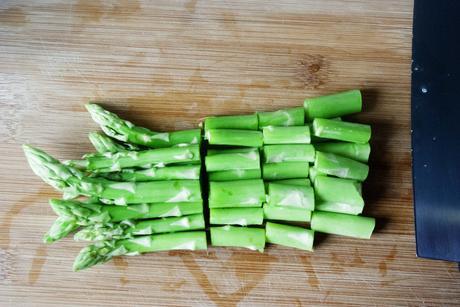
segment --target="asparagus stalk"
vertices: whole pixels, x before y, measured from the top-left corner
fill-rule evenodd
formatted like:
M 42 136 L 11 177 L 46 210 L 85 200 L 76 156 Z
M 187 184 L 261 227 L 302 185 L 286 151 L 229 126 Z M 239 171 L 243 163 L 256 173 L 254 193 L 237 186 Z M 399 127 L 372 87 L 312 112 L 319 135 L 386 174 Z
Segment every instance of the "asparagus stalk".
M 198 165 L 175 165 L 163 167 L 153 167 L 145 169 L 137 169 L 131 168 L 121 169 L 119 172 L 103 173 L 101 175 L 106 178 L 110 180 L 119 181 L 153 181 L 168 180 L 191 179 L 199 179 L 200 177 L 201 165 L 197 164 Z
M 264 161 L 266 163 L 291 162 L 314 162 L 315 154 L 315 149 L 313 145 L 307 144 L 297 144 L 295 145 L 267 145 L 263 147 Z
M 369 168 L 366 164 L 347 158 L 330 153 L 324 153 L 317 151 L 314 165 L 317 170 L 324 173 L 342 178 L 354 179 L 356 180 L 363 181 L 368 177 Z
M 304 124 L 304 120 L 305 114 L 303 107 L 296 107 L 294 108 L 284 109 L 272 112 L 258 112 L 257 114 L 259 122 L 259 129 L 269 126 L 299 126 Z
M 139 147 L 135 145 L 127 143 L 125 144 L 118 143 L 111 138 L 98 132 L 90 132 L 88 136 L 90 141 L 95 148 L 97 152 L 102 153 L 102 154 L 108 152 L 114 153 L 118 152 L 135 150 L 139 150 Z
M 88 246 L 81 250 L 74 263 L 73 269 L 76 271 L 82 270 L 98 264 L 107 262 L 115 256 L 128 255 L 137 255 L 142 253 L 163 251 L 170 250 L 203 250 L 207 249 L 206 234 L 204 231 L 191 231 L 185 232 L 159 234 L 146 236 L 142 236 L 126 239 L 114 241 L 102 241 Z
M 169 133 L 161 133 L 152 131 L 146 128 L 135 126 L 131 122 L 121 119 L 117 115 L 106 110 L 97 104 L 93 103 L 88 103 L 86 107 L 94 121 L 100 125 L 105 134 L 120 141 L 141 145 L 154 148 L 161 148 L 181 144 L 199 144 L 201 140 L 201 129 L 194 129 L 181 131 L 177 131 Z
M 374 218 L 359 216 L 338 213 L 328 212 L 316 211 L 312 213 L 311 228 L 316 231 L 320 232 L 365 239 L 370 239 L 372 233 L 375 226 L 375 220 Z
M 226 225 L 221 227 L 210 227 L 211 240 L 211 244 L 214 246 L 238 247 L 247 248 L 253 250 L 257 250 L 263 252 L 265 245 L 265 230 L 261 228 L 255 228 L 239 227 Z
M 325 96 L 305 99 L 304 106 L 307 120 L 311 120 L 315 118 L 332 118 L 350 114 L 360 112 L 362 108 L 362 101 L 361 92 L 358 90 L 352 90 Z
M 208 173 L 208 179 L 211 181 L 225 181 L 240 180 L 253 179 L 257 179 L 261 178 L 261 169 L 259 168 L 257 169 L 239 169 L 222 171 L 212 172 Z
M 260 169 L 260 157 L 258 149 L 255 149 L 246 153 L 224 153 L 206 156 L 205 160 L 206 170 L 209 172 L 217 171 L 221 171 L 241 169 Z
M 266 180 L 277 180 L 286 179 L 303 178 L 307 178 L 309 174 L 309 162 L 281 162 L 279 163 L 266 163 L 262 164 L 262 168 L 263 178 Z
M 309 251 L 313 251 L 314 231 L 306 228 L 294 226 L 279 224 L 271 222 L 266 222 L 266 241 L 269 243 L 277 244 L 300 249 Z
M 135 236 L 157 234 L 161 233 L 185 231 L 205 229 L 204 214 L 197 214 L 193 215 L 178 217 L 172 217 L 149 220 L 135 221 L 125 220 L 119 223 L 97 224 L 93 224 L 85 227 L 79 231 L 74 235 L 74 239 L 78 241 L 94 241 L 117 240 L 129 238 Z
M 311 219 L 311 211 L 301 208 L 290 207 L 284 206 L 275 206 L 264 204 L 263 207 L 264 214 L 264 218 L 268 220 L 279 220 L 288 221 L 309 222 Z
M 305 178 L 297 178 L 295 179 L 288 179 L 272 181 L 273 183 L 282 184 L 294 185 L 303 186 L 311 186 L 311 183 L 309 179 Z
M 357 182 L 353 180 L 321 176 L 317 176 L 314 182 L 315 193 L 316 197 L 316 210 L 327 211 L 356 215 L 362 213 L 364 206 L 364 201 L 361 195 L 361 185 Z
M 309 170 L 309 175 L 311 182 L 314 182 L 315 178 L 319 175 L 327 176 L 327 174 L 319 171 L 313 164 L 312 168 L 311 166 Z
M 263 128 L 263 143 L 266 144 L 309 144 L 311 140 L 310 137 L 310 128 L 307 126 L 301 126 L 279 127 L 269 126 Z
M 261 147 L 263 143 L 263 134 L 259 131 L 240 130 L 232 129 L 210 129 L 205 132 L 205 136 L 209 143 L 209 144 L 216 145 L 242 146 L 253 147 Z
M 365 144 L 369 142 L 371 135 L 371 128 L 369 125 L 353 123 L 349 122 L 333 120 L 316 118 L 313 122 L 313 132 L 315 136 L 325 138 L 356 143 Z
M 237 115 L 225 116 L 211 117 L 207 117 L 204 121 L 205 130 L 214 129 L 230 129 L 253 130 L 258 130 L 258 118 L 256 114 L 250 115 Z
M 352 143 L 346 142 L 327 142 L 325 143 L 320 143 L 314 145 L 315 150 L 323 152 L 336 154 L 341 156 L 359 161 L 364 163 L 368 162 L 369 157 L 370 153 L 370 147 L 369 143 L 363 144 Z
M 209 208 L 246 207 L 261 207 L 263 202 L 265 201 L 265 190 L 263 180 L 259 179 L 252 179 L 250 180 L 245 180 L 222 182 L 210 182 L 209 197 Z
M 210 209 L 210 223 L 217 225 L 239 225 L 243 226 L 252 225 L 261 225 L 263 222 L 263 218 L 264 216 L 262 208 L 226 208 L 222 209 L 218 208 L 213 208 L 215 209 Z
M 209 156 L 220 154 L 237 153 L 250 153 L 259 149 L 256 147 L 239 147 L 235 148 L 224 148 L 226 149 L 218 148 L 213 148 L 207 149 L 207 151 L 206 155 Z
M 311 136 L 311 143 L 318 144 L 316 143 L 321 143 L 330 141 L 329 139 L 316 136 L 312 133 Z M 313 123 L 311 122 L 310 121 L 307 125 L 309 126 L 311 132 L 314 132 L 313 131 Z M 340 121 L 343 120 L 339 117 L 335 118 L 331 118 L 331 120 L 336 120 Z
M 315 209 L 314 193 L 312 187 L 304 186 L 289 185 L 285 184 L 269 183 L 268 192 L 268 204 L 271 206 L 285 206 L 289 207 L 302 208 L 311 211 Z

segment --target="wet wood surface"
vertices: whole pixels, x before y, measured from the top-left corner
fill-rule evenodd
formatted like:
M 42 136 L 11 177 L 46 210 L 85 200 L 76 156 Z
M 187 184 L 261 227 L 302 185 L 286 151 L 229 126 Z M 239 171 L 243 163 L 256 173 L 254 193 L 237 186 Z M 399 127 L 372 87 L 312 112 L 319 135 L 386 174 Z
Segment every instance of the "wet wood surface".
M 0 305 L 123 305 L 244 306 L 271 305 L 304 306 L 324 304 L 413 306 L 456 305 L 460 299 L 460 276 L 456 264 L 415 258 L 411 177 L 410 134 L 410 82 L 412 1 L 246 1 L 228 2 L 195 0 L 179 1 L 80 1 L 1 1 L 0 9 Z M 370 177 L 365 186 L 366 214 L 378 218 L 378 229 L 370 242 L 331 236 L 318 236 L 313 253 L 269 245 L 265 254 L 243 250 L 210 248 L 207 252 L 167 252 L 119 259 L 79 273 L 71 272 L 73 259 L 83 245 L 67 238 L 51 246 L 42 244 L 42 237 L 55 218 L 46 199 L 60 196 L 36 177 L 28 167 L 19 144 L 31 143 L 62 159 L 75 158 L 91 150 L 86 134 L 96 128 L 82 105 L 89 100 L 104 101 L 106 107 L 139 124 L 158 130 L 171 130 L 195 127 L 202 117 L 213 114 L 238 114 L 301 105 L 304 98 L 351 88 L 361 88 L 364 92 L 365 112 L 353 118 L 372 125 L 374 133 Z

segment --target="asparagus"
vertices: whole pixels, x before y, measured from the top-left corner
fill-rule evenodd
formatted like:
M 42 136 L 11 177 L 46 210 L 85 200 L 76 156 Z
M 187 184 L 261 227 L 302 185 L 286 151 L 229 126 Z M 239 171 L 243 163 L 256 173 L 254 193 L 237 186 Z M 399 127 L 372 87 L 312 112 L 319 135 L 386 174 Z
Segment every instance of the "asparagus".
M 211 117 L 207 117 L 204 121 L 205 130 L 214 129 L 230 129 L 253 130 L 258 130 L 258 118 L 256 114 L 250 115 L 237 115 L 225 116 Z
M 273 183 L 284 184 L 292 185 L 307 186 L 311 186 L 310 180 L 306 178 L 298 178 L 294 179 L 288 179 L 272 181 Z
M 307 126 L 301 126 L 279 127 L 269 126 L 263 128 L 263 143 L 266 144 L 309 144 L 311 140 L 310 137 L 310 128 Z
M 322 175 L 327 176 L 327 174 L 319 171 L 314 165 L 313 166 L 309 168 L 309 175 L 311 182 L 314 182 L 315 178 L 319 175 Z
M 302 208 L 311 211 L 315 209 L 314 193 L 312 187 L 281 184 L 273 183 L 269 183 L 268 192 L 268 204 L 271 206 L 285 206 L 289 207 Z
M 284 179 L 303 178 L 307 178 L 309 174 L 309 162 L 281 162 L 279 163 L 266 163 L 262 164 L 262 168 L 263 178 L 266 180 L 279 180 Z
M 69 160 L 66 164 L 73 167 L 90 171 L 105 172 L 111 172 L 118 171 L 124 168 L 139 167 L 143 167 L 150 168 L 152 165 L 161 166 L 168 164 L 183 162 L 191 162 L 200 161 L 200 151 L 198 145 L 191 145 L 189 146 L 153 149 L 141 151 L 128 151 L 112 153 L 108 152 L 103 154 L 95 154 L 88 156 L 81 160 Z
M 222 153 L 209 156 L 206 156 L 205 159 L 206 170 L 209 172 L 216 171 L 222 171 L 239 169 L 240 170 L 245 169 L 260 169 L 260 157 L 258 149 L 255 149 L 246 153 Z
M 309 222 L 311 218 L 311 211 L 301 208 L 290 207 L 284 206 L 275 206 L 264 204 L 263 207 L 264 214 L 264 218 L 268 220 L 275 220 L 292 221 L 305 222 Z
M 286 225 L 269 222 L 266 222 L 266 240 L 268 243 L 272 243 L 300 249 L 309 251 L 313 251 L 314 231 L 312 230 L 301 227 Z
M 250 180 L 245 180 L 222 182 L 210 182 L 209 197 L 209 208 L 243 207 L 261 207 L 263 202 L 265 201 L 265 190 L 263 182 L 261 179 L 252 179 Z
M 104 153 L 109 152 L 114 153 L 124 151 L 139 150 L 139 147 L 135 145 L 127 143 L 124 144 L 118 143 L 109 137 L 98 132 L 90 132 L 88 136 L 90 141 L 93 145 L 98 153 Z
M 328 212 L 316 211 L 312 213 L 311 228 L 316 231 L 320 232 L 365 239 L 370 239 L 372 233 L 375 226 L 375 220 L 374 218 L 359 216 L 338 213 Z
M 213 148 L 207 149 L 207 156 L 217 155 L 219 154 L 238 153 L 242 153 L 242 154 L 246 153 L 250 153 L 259 149 L 256 147 L 238 147 L 234 148 L 224 148 L 226 149 L 218 148 Z
M 352 90 L 325 96 L 305 99 L 304 106 L 307 120 L 311 120 L 315 118 L 332 118 L 349 114 L 360 112 L 362 108 L 362 101 L 361 92 L 358 90 Z
M 130 255 L 137 255 L 142 253 L 172 250 L 203 250 L 207 249 L 206 234 L 204 231 L 191 231 L 184 232 L 160 234 L 136 237 L 127 239 L 111 241 L 102 241 L 88 246 L 81 250 L 74 263 L 73 270 L 77 271 L 88 268 L 97 264 L 108 262 L 113 256 Z
M 199 179 L 200 177 L 201 165 L 175 165 L 163 167 L 152 167 L 144 169 L 137 169 L 131 168 L 121 169 L 119 172 L 103 173 L 101 175 L 106 178 L 110 180 L 119 181 L 152 181 L 167 180 L 190 179 Z
M 261 178 L 261 169 L 259 168 L 257 169 L 239 169 L 222 171 L 212 172 L 208 173 L 208 179 L 211 181 L 223 181 L 240 180 L 253 179 L 257 179 Z
M 368 162 L 369 157 L 370 153 L 370 147 L 369 143 L 363 144 L 352 143 L 346 142 L 328 142 L 324 143 L 316 144 L 314 146 L 315 150 L 323 152 L 331 153 L 336 154 L 341 156 L 359 161 L 364 163 Z
M 317 176 L 314 182 L 314 186 L 316 194 L 316 209 L 322 211 L 329 211 L 356 215 L 362 213 L 364 206 L 364 201 L 361 195 L 361 185 L 357 182 L 353 180 L 321 176 Z
M 315 154 L 315 149 L 313 145 L 307 144 L 297 144 L 295 145 L 267 145 L 263 147 L 264 161 L 266 163 L 289 162 L 314 162 Z
M 333 120 L 316 118 L 313 122 L 313 132 L 315 136 L 325 138 L 362 144 L 365 144 L 369 142 L 371 135 L 371 128 L 369 125 L 353 123 L 349 122 Z
M 261 225 L 263 222 L 263 218 L 264 216 L 262 208 L 225 208 L 221 209 L 219 208 L 210 209 L 210 224 L 219 224 L 226 225 L 224 224 L 245 226 L 250 225 Z
M 255 228 L 239 227 L 226 225 L 221 227 L 210 227 L 211 241 L 211 245 L 216 246 L 238 247 L 247 248 L 253 250 L 257 250 L 263 252 L 265 245 L 265 230 L 260 228 Z
M 170 217 L 158 219 L 135 221 L 125 220 L 119 223 L 93 224 L 85 227 L 79 231 L 74 235 L 74 239 L 78 241 L 94 241 L 117 240 L 129 238 L 134 236 L 183 231 L 200 230 L 205 228 L 204 215 L 202 214 L 193 215 L 178 217 Z
M 94 121 L 100 125 L 105 134 L 118 140 L 123 142 L 127 142 L 154 148 L 170 147 L 171 146 L 181 144 L 199 144 L 201 140 L 201 129 L 195 129 L 165 133 L 154 132 L 146 128 L 135 126 L 131 122 L 121 119 L 117 115 L 106 110 L 94 103 L 88 103 L 86 107 Z
M 284 109 L 272 112 L 259 112 L 257 113 L 259 124 L 259 129 L 268 126 L 299 126 L 304 124 L 304 120 L 305 114 L 303 107 L 296 107 L 294 108 Z
M 366 164 L 347 158 L 330 153 L 324 153 L 317 151 L 314 165 L 317 170 L 324 173 L 342 178 L 354 179 L 356 180 L 363 181 L 368 177 L 369 168 Z
M 251 147 L 261 147 L 263 143 L 263 134 L 259 131 L 240 130 L 230 129 L 210 129 L 205 132 L 205 136 L 209 143 L 209 144 L 216 145 L 244 146 Z

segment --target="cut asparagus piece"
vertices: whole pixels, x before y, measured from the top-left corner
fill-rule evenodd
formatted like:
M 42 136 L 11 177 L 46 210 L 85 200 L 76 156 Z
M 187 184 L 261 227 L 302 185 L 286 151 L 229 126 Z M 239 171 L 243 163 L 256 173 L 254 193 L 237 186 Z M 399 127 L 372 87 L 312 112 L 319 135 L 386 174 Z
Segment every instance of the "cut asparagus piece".
M 279 224 L 271 222 L 266 222 L 266 239 L 267 243 L 271 243 L 300 249 L 309 251 L 313 251 L 314 231 L 312 230 L 301 227 Z
M 95 148 L 97 152 L 102 153 L 109 152 L 113 153 L 117 152 L 135 150 L 139 150 L 138 146 L 131 144 L 122 144 L 115 141 L 111 138 L 98 132 L 90 132 L 88 136 L 90 141 Z
M 206 170 L 209 172 L 242 169 L 256 169 L 260 168 L 260 157 L 259 152 L 256 148 L 255 150 L 244 153 L 222 153 L 209 156 L 206 156 L 205 159 Z
M 369 143 L 363 144 L 352 143 L 346 142 L 324 142 L 326 143 L 315 144 L 314 148 L 318 151 L 336 154 L 341 156 L 359 161 L 364 163 L 368 162 L 369 157 L 370 153 L 370 147 Z
M 266 163 L 262 164 L 262 168 L 263 178 L 266 180 L 279 180 L 284 179 L 303 178 L 307 178 L 309 174 L 309 162 L 282 162 L 280 163 Z
M 214 129 L 230 129 L 253 130 L 258 130 L 258 118 L 256 114 L 252 114 L 250 115 L 235 115 L 225 116 L 207 117 L 204 121 L 204 126 L 205 130 Z
M 257 250 L 263 252 L 265 245 L 265 230 L 261 228 L 254 228 L 231 226 L 228 225 L 220 227 L 210 227 L 211 241 L 212 246 L 238 247 L 247 248 L 253 250 Z
M 218 148 L 220 149 L 213 148 L 207 149 L 207 151 L 206 156 L 210 156 L 219 154 L 238 153 L 249 153 L 259 149 L 256 147 L 238 147 L 236 148 L 224 148 L 226 149 Z
M 118 172 L 106 173 L 102 173 L 104 177 L 110 180 L 119 181 L 154 181 L 167 180 L 190 179 L 199 179 L 200 177 L 201 165 L 197 164 L 198 165 L 175 165 L 163 167 L 153 167 L 145 169 L 134 169 L 132 168 L 122 169 Z
M 299 126 L 304 125 L 304 121 L 305 115 L 304 109 L 301 107 L 292 108 L 284 109 L 272 112 L 258 112 L 257 114 L 259 122 L 259 129 L 269 126 Z
M 310 137 L 310 128 L 307 126 L 301 126 L 279 127 L 269 126 L 263 128 L 263 143 L 266 144 L 309 144 L 311 140 Z
M 111 137 L 123 142 L 127 142 L 154 148 L 170 147 L 171 146 L 181 144 L 199 144 L 201 140 L 201 129 L 196 129 L 177 131 L 168 133 L 164 132 L 161 133 L 152 131 L 146 128 L 135 126 L 131 122 L 121 119 L 115 114 L 104 109 L 96 103 L 88 103 L 86 107 L 94 121 L 99 124 L 104 133 Z
M 304 186 L 290 185 L 273 183 L 269 183 L 268 192 L 268 204 L 271 206 L 284 206 L 289 207 L 302 208 L 311 211 L 315 209 L 314 193 L 312 187 Z
M 357 161 L 330 153 L 324 153 L 317 151 L 314 166 L 319 171 L 326 174 L 342 178 L 353 179 L 363 181 L 367 178 L 369 170 L 368 165 Z
M 264 214 L 264 218 L 268 220 L 279 220 L 288 221 L 309 222 L 311 219 L 311 211 L 305 209 L 292 207 L 282 206 L 272 206 L 264 203 L 263 208 Z
M 221 182 L 210 182 L 209 197 L 209 208 L 246 207 L 261 207 L 263 202 L 265 201 L 265 190 L 263 180 L 259 179 L 252 179 L 250 180 L 244 180 Z
M 316 231 L 326 233 L 359 238 L 366 239 L 370 239 L 370 238 L 375 226 L 375 219 L 368 217 L 329 212 L 316 211 L 312 213 L 311 228 Z
M 311 183 L 309 179 L 307 178 L 297 178 L 295 179 L 288 179 L 272 181 L 273 183 L 282 184 L 294 185 L 305 186 L 311 186 Z
M 169 164 L 183 162 L 189 162 L 200 161 L 200 151 L 198 145 L 189 145 L 191 146 L 163 148 L 140 151 L 128 151 L 112 153 L 96 154 L 89 156 L 82 160 L 73 160 L 67 161 L 67 165 L 78 168 L 84 169 L 89 171 L 106 172 L 112 172 L 121 170 L 122 168 L 141 167 L 150 167 L 153 165 L 162 166 Z
M 206 138 L 210 144 L 215 145 L 243 146 L 252 147 L 261 147 L 263 143 L 263 134 L 259 131 L 239 130 L 231 129 L 210 129 L 205 132 Z
M 262 208 L 226 208 L 222 209 L 218 208 L 213 208 L 215 209 L 210 209 L 210 223 L 217 225 L 239 225 L 243 226 L 252 225 L 261 225 L 263 222 L 263 218 L 264 216 Z
M 327 176 L 327 174 L 319 171 L 318 170 L 316 167 L 312 166 L 311 166 L 309 170 L 309 176 L 312 183 L 314 182 L 315 178 L 319 175 Z
M 261 178 L 261 169 L 259 168 L 257 169 L 249 169 L 247 170 L 241 169 L 222 171 L 212 172 L 208 173 L 208 177 L 210 181 L 225 181 L 240 180 L 253 179 L 257 179 Z
M 291 162 L 314 162 L 315 156 L 315 149 L 313 145 L 307 144 L 297 144 L 295 145 L 267 145 L 263 147 L 264 161 L 266 163 Z
M 349 122 L 333 120 L 316 118 L 313 122 L 313 132 L 315 136 L 342 141 L 352 142 L 361 144 L 365 144 L 369 142 L 371 135 L 371 128 L 369 125 L 353 123 Z
M 358 90 L 352 90 L 343 92 L 325 96 L 305 99 L 304 106 L 307 120 L 311 120 L 315 118 L 332 118 L 350 114 L 360 112 L 362 108 L 362 101 L 361 92 Z
M 207 249 L 206 234 L 204 231 L 192 231 L 188 232 L 184 232 L 161 234 L 146 236 L 142 236 L 126 239 L 114 241 L 103 241 L 88 246 L 80 251 L 79 255 L 76 257 L 73 268 L 76 271 L 88 268 L 97 264 L 107 262 L 114 256 L 131 255 L 137 255 L 142 253 L 172 250 L 203 250 Z
M 137 221 L 132 221 L 126 220 L 119 223 L 97 224 L 93 224 L 85 227 L 79 231 L 74 235 L 74 239 L 78 241 L 94 241 L 117 240 L 129 238 L 134 236 L 155 234 L 159 233 L 176 232 L 183 231 L 200 230 L 205 228 L 204 215 L 202 214 L 198 214 L 180 217 L 171 217 L 158 219 Z
M 364 206 L 364 201 L 361 195 L 361 185 L 357 182 L 353 180 L 321 176 L 317 176 L 314 182 L 316 201 L 315 209 L 323 211 L 329 211 L 356 215 L 362 213 Z

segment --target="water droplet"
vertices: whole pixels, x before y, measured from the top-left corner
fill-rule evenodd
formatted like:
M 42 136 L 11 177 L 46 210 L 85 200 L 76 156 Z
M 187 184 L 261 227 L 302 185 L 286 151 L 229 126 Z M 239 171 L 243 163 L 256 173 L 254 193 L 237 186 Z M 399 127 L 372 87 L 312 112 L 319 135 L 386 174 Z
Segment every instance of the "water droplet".
M 423 93 L 427 93 L 428 91 L 429 90 L 425 87 L 421 87 L 421 92 Z
M 428 168 L 426 167 L 429 165 L 425 164 L 423 166 L 424 168 Z
M 433 137 L 432 140 L 435 141 L 437 140 L 437 137 Z

